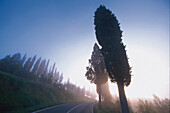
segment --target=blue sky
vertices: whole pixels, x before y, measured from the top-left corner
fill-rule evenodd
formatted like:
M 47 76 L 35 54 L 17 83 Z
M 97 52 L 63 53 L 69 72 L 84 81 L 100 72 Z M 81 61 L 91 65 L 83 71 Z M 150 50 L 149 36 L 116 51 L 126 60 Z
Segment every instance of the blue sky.
M 130 1 L 122 0 L 74 0 L 9 0 L 0 0 L 0 58 L 2 58 L 8 54 L 12 54 L 20 52 L 23 56 L 26 52 L 28 57 L 36 55 L 43 58 L 51 59 L 51 62 L 56 62 L 59 71 L 64 73 L 64 77 L 65 79 L 69 78 L 74 83 L 81 86 L 91 87 L 84 76 L 85 72 L 85 68 L 88 64 L 88 60 L 91 54 L 93 46 L 96 41 L 93 21 L 94 19 L 94 11 L 102 4 L 111 10 L 116 16 L 123 31 L 123 41 L 126 46 L 127 44 L 127 52 L 134 76 L 131 84 L 127 89 L 128 96 L 133 95 L 134 90 L 140 88 L 141 92 L 134 94 L 140 97 L 151 97 L 153 93 L 161 97 L 168 97 L 169 75 L 169 33 L 169 0 L 128 0 Z M 150 92 L 140 95 L 143 91 L 147 92 L 148 89 Z M 147 89 L 148 85 L 152 86 Z M 152 79 L 152 82 L 148 81 Z M 147 83 L 144 86 L 143 83 Z

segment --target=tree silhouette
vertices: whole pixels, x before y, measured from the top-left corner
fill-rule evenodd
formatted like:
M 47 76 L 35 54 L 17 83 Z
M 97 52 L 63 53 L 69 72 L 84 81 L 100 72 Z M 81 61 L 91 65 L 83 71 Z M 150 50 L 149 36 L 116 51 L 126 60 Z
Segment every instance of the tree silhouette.
M 11 62 L 11 56 L 10 55 L 6 55 L 8 56 L 4 56 L 6 57 L 0 60 L 0 70 L 6 72 L 10 72 L 11 68 L 10 69 L 11 64 L 10 60 Z
M 44 72 L 44 74 L 47 74 L 49 62 L 50 62 L 50 59 L 48 59 Z
M 25 63 L 23 69 L 25 70 L 23 71 L 28 71 L 29 65 L 30 67 L 31 59 L 33 58 L 29 57 Z
M 52 72 L 52 76 L 53 75 L 56 63 L 54 63 L 52 69 L 51 74 Z
M 44 74 L 46 63 L 46 59 L 43 59 L 40 64 L 38 69 L 37 76 L 38 74 L 38 78 L 39 76 L 41 80 L 45 82 L 46 78 L 46 75 Z
M 22 68 L 26 59 L 26 54 L 22 57 L 21 62 L 21 68 Z
M 36 59 L 36 54 L 32 59 L 28 67 L 27 71 L 30 72 L 31 72 L 31 70 Z
M 36 62 L 34 65 L 32 72 L 32 75 L 33 73 L 36 80 L 38 78 L 37 74 L 39 66 L 41 61 L 41 56 Z
M 57 70 L 57 68 L 56 68 L 56 63 L 55 63 L 51 66 L 50 70 L 48 69 L 49 63 L 50 60 L 48 60 L 48 61 L 46 59 L 41 60 L 41 57 L 35 62 L 36 59 L 36 56 L 33 57 L 32 59 L 30 56 L 28 59 L 26 58 L 26 54 L 21 58 L 21 54 L 19 53 L 12 55 L 12 57 L 10 55 L 8 55 L 5 57 L 6 58 L 0 59 L 0 74 L 2 74 L 2 76 L 4 76 L 4 77 L 1 77 L 3 79 L 3 78 L 6 78 L 5 76 L 7 76 L 8 79 L 8 76 L 10 77 L 10 81 L 8 80 L 10 83 L 11 84 L 11 80 L 14 79 L 13 77 L 12 77 L 12 79 L 11 78 L 10 76 L 18 76 L 17 78 L 15 78 L 15 81 L 14 80 L 15 84 L 14 85 L 16 85 L 17 80 L 19 80 L 19 85 L 23 85 L 23 84 L 20 84 L 20 79 L 18 79 L 18 77 L 24 78 L 23 79 L 31 80 L 31 84 L 35 82 L 38 82 L 37 86 L 40 83 L 41 83 L 41 87 L 43 85 L 43 86 L 47 86 L 48 88 L 50 88 L 50 91 L 52 87 L 53 89 L 55 89 L 55 90 L 60 90 L 56 93 L 57 95 L 61 95 L 59 98 L 61 97 L 61 98 L 65 99 L 63 101 L 70 101 L 70 99 L 76 99 L 76 100 L 80 100 L 82 98 L 84 100 L 85 98 L 84 98 L 85 97 L 85 88 L 80 88 L 79 86 L 77 86 L 74 84 L 73 83 L 68 83 L 68 84 L 63 83 L 63 77 L 65 77 L 63 76 L 63 73 L 61 73 Z M 14 88 L 13 87 L 11 91 L 13 91 L 13 90 L 18 90 L 18 86 L 16 88 L 14 87 Z M 6 74 L 3 74 L 3 72 L 10 73 L 10 75 L 8 75 L 8 76 Z M 65 97 L 62 97 L 63 94 L 65 95 Z M 3 84 L 0 83 L 2 86 Z M 34 65 L 34 67 L 32 67 Z M 29 90 L 31 89 L 29 88 Z M 40 92 L 41 93 L 41 91 Z
M 17 76 L 21 76 L 24 77 L 22 76 L 27 74 L 25 74 L 25 70 L 23 70 L 24 64 L 26 60 L 26 54 L 25 54 L 20 61 L 19 66 L 18 72 L 16 74 Z M 23 75 L 23 73 L 24 73 L 24 74 Z
M 54 79 L 54 76 L 57 69 L 56 70 L 55 68 L 55 64 L 57 63 L 54 63 L 52 68 L 50 65 L 50 69 L 48 74 L 48 78 L 47 79 L 49 80 L 46 80 L 50 83 L 52 83 L 52 79 Z M 54 68 L 55 69 L 55 73 L 54 70 Z
M 91 64 L 87 67 L 87 71 L 85 75 L 86 76 L 88 80 L 92 81 L 91 82 L 96 84 L 98 95 L 99 93 L 99 108 L 101 108 L 101 85 L 107 82 L 108 80 L 108 78 L 105 66 L 104 60 L 102 55 L 97 44 L 95 42 L 94 48 L 93 46 L 93 51 L 91 57 L 91 59 L 89 59 L 89 64 Z
M 49 76 L 48 78 L 50 82 L 51 81 L 54 85 L 58 84 L 59 78 L 59 72 L 57 72 L 57 68 L 56 68 L 54 73 L 53 76 Z M 52 80 L 53 80 L 53 81 L 52 82 Z
M 96 11 L 94 21 L 96 37 L 98 41 L 102 48 L 101 50 L 102 54 L 104 57 L 104 59 L 107 71 L 112 82 L 117 82 L 118 87 L 119 91 L 119 96 L 121 104 L 122 112 L 125 113 L 129 113 L 129 110 L 125 94 L 124 90 L 124 86 L 128 86 L 130 84 L 131 80 L 131 69 L 129 65 L 128 60 L 126 53 L 124 44 L 123 43 L 121 38 L 122 36 L 122 32 L 120 29 L 120 27 L 118 21 L 114 15 L 111 11 L 105 8 L 105 6 L 100 6 Z
M 11 69 L 10 73 L 15 74 L 19 71 L 21 60 L 21 54 L 19 53 L 17 53 L 13 55 L 10 60 L 12 61 L 10 61 L 11 63 Z

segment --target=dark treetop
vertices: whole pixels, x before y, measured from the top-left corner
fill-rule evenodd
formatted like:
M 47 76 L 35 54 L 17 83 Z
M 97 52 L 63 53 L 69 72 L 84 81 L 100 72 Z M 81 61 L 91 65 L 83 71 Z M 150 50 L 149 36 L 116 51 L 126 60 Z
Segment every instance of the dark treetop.
M 93 51 L 91 57 L 91 59 L 89 59 L 89 64 L 90 64 L 87 68 L 86 66 L 87 70 L 87 71 L 85 75 L 87 78 L 89 80 L 93 83 L 102 85 L 103 84 L 107 82 L 108 78 L 106 70 L 104 61 L 103 56 L 101 53 L 101 52 L 97 44 L 95 42 L 94 48 L 93 46 Z
M 95 15 L 94 22 L 96 33 L 96 37 L 99 43 L 102 47 L 102 49 L 101 50 L 104 57 L 106 68 L 110 78 L 112 82 L 122 82 L 127 86 L 130 84 L 131 80 L 131 69 L 129 65 L 128 60 L 126 53 L 125 47 L 123 43 L 121 38 L 122 36 L 122 32 L 120 29 L 120 27 L 118 21 L 115 16 L 111 11 L 107 9 L 103 6 L 101 6 L 96 10 Z

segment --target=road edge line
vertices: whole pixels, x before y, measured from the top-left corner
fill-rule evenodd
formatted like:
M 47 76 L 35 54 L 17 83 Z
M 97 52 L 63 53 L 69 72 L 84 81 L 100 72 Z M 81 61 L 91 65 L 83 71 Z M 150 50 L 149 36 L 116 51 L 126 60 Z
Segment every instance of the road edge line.
M 87 104 L 86 103 L 82 103 L 78 105 L 69 110 L 67 113 L 69 113 L 79 106 L 83 104 Z
M 58 105 L 46 108 L 36 111 L 35 111 L 31 113 L 36 113 L 46 110 L 51 109 L 57 107 L 59 107 L 67 104 L 59 104 L 61 105 Z M 70 103 L 66 103 L 68 104 Z
M 93 111 L 94 106 L 96 103 L 95 101 L 92 107 L 92 113 L 94 113 L 94 109 Z

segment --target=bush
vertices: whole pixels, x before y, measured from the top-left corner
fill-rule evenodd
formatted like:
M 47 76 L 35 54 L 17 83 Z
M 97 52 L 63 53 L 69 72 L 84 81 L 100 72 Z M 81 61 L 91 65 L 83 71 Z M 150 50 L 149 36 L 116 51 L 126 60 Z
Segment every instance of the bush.
M 150 101 L 142 99 L 139 99 L 137 105 L 137 112 L 140 113 L 169 113 L 170 111 L 170 100 L 166 98 L 164 99 L 160 99 L 158 96 L 154 95 L 153 94 L 154 99 Z
M 97 103 L 94 107 L 94 113 L 122 113 L 121 110 L 120 102 L 117 97 L 115 100 L 114 98 L 114 102 L 102 102 L 102 109 L 99 109 L 98 105 Z M 133 113 L 133 111 L 130 105 L 130 102 L 128 101 L 130 112 L 131 113 Z

